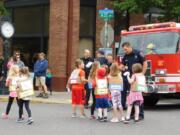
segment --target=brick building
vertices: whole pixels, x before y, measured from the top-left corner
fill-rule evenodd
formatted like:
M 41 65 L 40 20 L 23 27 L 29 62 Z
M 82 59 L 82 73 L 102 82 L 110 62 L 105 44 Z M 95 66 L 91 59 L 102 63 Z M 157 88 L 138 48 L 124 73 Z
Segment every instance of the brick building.
M 5 5 L 10 11 L 12 21 L 15 27 L 16 32 L 11 42 L 11 51 L 20 50 L 23 55 L 23 59 L 28 66 L 33 67 L 34 59 L 35 54 L 42 51 L 46 53 L 49 60 L 49 65 L 51 69 L 54 76 L 53 81 L 53 90 L 60 91 L 65 90 L 66 81 L 73 67 L 73 64 L 76 58 L 81 57 L 84 49 L 86 48 L 90 49 L 94 53 L 97 48 L 101 47 L 100 42 L 100 32 L 104 24 L 104 23 L 98 16 L 98 10 L 103 8 L 107 5 L 110 0 L 37 0 L 6 0 Z M 2 43 L 1 41 L 0 46 L 2 48 Z M 135 19 L 136 19 L 140 16 L 136 16 Z M 130 23 L 133 24 L 133 22 Z

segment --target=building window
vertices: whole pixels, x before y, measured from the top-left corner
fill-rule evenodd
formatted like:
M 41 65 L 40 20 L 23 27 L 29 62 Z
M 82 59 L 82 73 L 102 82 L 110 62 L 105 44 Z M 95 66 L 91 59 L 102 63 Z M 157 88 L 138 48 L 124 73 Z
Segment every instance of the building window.
M 13 53 L 13 51 L 17 50 L 21 51 L 23 59 L 23 60 L 26 64 L 28 66 L 32 69 L 33 69 L 33 65 L 34 61 L 33 61 L 35 53 L 43 52 L 47 54 L 48 52 L 49 31 L 49 5 L 47 4 L 48 5 L 43 5 L 15 7 L 10 8 L 12 12 L 11 14 L 12 16 L 12 20 L 15 27 L 15 34 L 12 40 L 11 52 Z
M 96 23 L 96 6 L 92 6 L 85 5 L 81 6 L 80 11 L 80 41 L 79 50 L 80 54 L 79 52 L 79 57 L 82 57 L 83 55 L 84 49 L 88 49 L 93 52 L 95 48 L 95 39 Z

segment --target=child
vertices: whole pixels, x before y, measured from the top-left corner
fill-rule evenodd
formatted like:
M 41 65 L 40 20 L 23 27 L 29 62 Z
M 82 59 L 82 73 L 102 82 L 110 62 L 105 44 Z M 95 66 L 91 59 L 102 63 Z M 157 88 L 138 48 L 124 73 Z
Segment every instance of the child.
M 19 104 L 17 94 L 17 82 L 19 79 L 19 67 L 15 65 L 14 65 L 12 66 L 11 66 L 9 71 L 8 76 L 6 80 L 6 86 L 9 87 L 9 96 L 8 103 L 6 108 L 6 112 L 2 114 L 2 118 L 4 119 L 8 119 L 8 115 L 10 111 L 14 98 L 16 98 L 18 106 L 19 106 Z
M 72 90 L 72 109 L 73 113 L 72 114 L 72 118 L 73 118 L 77 117 L 76 110 L 76 106 L 79 105 L 80 105 L 81 116 L 79 117 L 84 118 L 85 118 L 84 108 L 85 98 L 85 94 L 84 83 L 88 81 L 86 80 L 85 79 L 85 72 L 83 71 L 84 65 L 83 61 L 79 59 L 78 58 L 75 62 L 75 67 L 76 67 L 71 74 L 71 75 L 68 81 L 67 88 Z
M 95 61 L 92 65 L 88 79 L 89 83 L 88 81 L 89 89 L 93 89 L 91 90 L 92 92 L 93 102 L 91 106 L 91 119 L 96 119 L 96 116 L 95 118 L 94 113 L 96 105 L 95 93 L 93 88 L 92 85 L 92 81 L 95 80 L 96 75 L 97 71 L 100 67 L 100 63 L 97 61 Z
M 10 70 L 10 69 L 14 64 L 14 62 L 13 57 L 10 57 L 8 61 L 7 66 L 8 70 Z
M 50 69 L 48 67 L 46 75 L 46 83 L 47 87 L 50 92 L 50 95 L 52 95 L 51 82 L 52 84 L 52 74 Z
M 130 93 L 128 97 L 127 98 L 128 109 L 127 110 L 127 114 L 126 118 L 125 123 L 129 123 L 130 121 L 130 116 L 132 109 L 133 105 L 135 108 L 135 122 L 138 122 L 139 120 L 139 116 L 140 106 L 143 102 L 142 90 L 143 91 L 145 91 L 146 87 L 146 83 L 144 74 L 142 72 L 142 65 L 140 64 L 135 64 L 132 66 L 132 70 L 133 74 L 131 78 L 130 79 L 130 75 L 129 73 L 125 73 L 125 76 L 126 74 L 128 80 L 131 85 Z
M 121 102 L 121 92 L 123 89 L 123 82 L 121 74 L 118 67 L 117 63 L 113 63 L 110 68 L 110 73 L 108 77 L 109 87 L 109 89 L 111 93 L 112 98 L 113 110 L 113 117 L 111 121 L 112 122 L 119 122 L 119 114 L 118 109 L 119 109 L 121 117 L 121 120 L 124 121 L 125 119 L 123 115 L 123 110 Z
M 109 95 L 108 88 L 108 82 L 106 74 L 106 69 L 104 68 L 99 68 L 97 71 L 96 77 L 94 81 L 93 85 L 95 88 L 96 105 L 96 107 L 98 110 L 98 120 L 101 122 L 107 122 L 107 108 L 109 107 L 108 100 L 108 93 Z
M 19 96 L 19 117 L 17 121 L 18 122 L 20 123 L 21 122 L 25 119 L 22 118 L 23 110 L 23 106 L 25 103 L 25 107 L 28 115 L 27 125 L 29 125 L 33 123 L 34 122 L 32 118 L 31 111 L 30 107 L 29 106 L 31 98 L 30 96 L 26 96 L 28 97 L 20 98 Z M 24 67 L 20 70 L 20 75 L 21 73 L 19 84 L 22 80 L 23 81 L 25 82 L 26 80 L 26 87 L 29 86 L 33 88 L 33 83 L 31 78 L 30 75 L 28 67 Z M 21 88 L 21 86 L 18 87 Z

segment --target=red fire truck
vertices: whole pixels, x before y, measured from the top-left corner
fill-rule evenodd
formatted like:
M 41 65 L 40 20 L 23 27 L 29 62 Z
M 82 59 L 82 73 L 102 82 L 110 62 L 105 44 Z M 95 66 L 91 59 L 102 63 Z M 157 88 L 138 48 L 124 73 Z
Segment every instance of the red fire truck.
M 132 26 L 129 29 L 129 31 L 124 31 L 126 30 L 121 31 L 121 36 L 120 47 L 118 53 L 119 59 L 121 59 L 123 55 L 123 51 L 121 47 L 122 43 L 126 42 L 130 42 L 134 49 L 137 49 L 141 51 L 145 54 L 148 63 L 148 67 L 146 75 L 147 79 L 148 91 L 144 96 L 145 101 L 145 105 L 155 105 L 161 97 L 165 96 L 174 95 L 172 96 L 179 94 L 180 96 L 180 24 L 173 22 L 168 22 L 166 23 L 160 23 L 144 25 Z

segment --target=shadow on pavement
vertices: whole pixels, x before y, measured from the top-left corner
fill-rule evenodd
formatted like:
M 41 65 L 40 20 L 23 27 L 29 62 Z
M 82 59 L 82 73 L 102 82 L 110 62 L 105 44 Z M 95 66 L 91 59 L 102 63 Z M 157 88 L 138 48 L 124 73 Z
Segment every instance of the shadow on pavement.
M 170 111 L 171 110 L 180 110 L 180 104 L 159 104 L 161 105 L 150 106 L 146 106 L 144 107 L 146 111 L 147 110 L 151 110 L 149 111 L 157 110 L 161 111 L 162 109 L 162 111 L 166 110 Z

